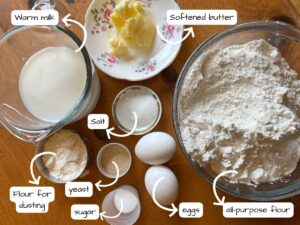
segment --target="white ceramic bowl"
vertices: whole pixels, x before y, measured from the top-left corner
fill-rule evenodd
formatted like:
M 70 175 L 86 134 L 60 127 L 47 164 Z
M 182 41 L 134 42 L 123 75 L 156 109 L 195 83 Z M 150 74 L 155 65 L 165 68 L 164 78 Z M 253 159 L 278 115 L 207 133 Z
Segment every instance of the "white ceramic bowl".
M 117 3 L 117 0 L 93 0 L 87 11 L 85 19 L 85 25 L 88 34 L 86 46 L 92 59 L 97 67 L 105 73 L 112 77 L 119 79 L 123 79 L 133 81 L 138 81 L 148 79 L 158 74 L 172 63 L 175 59 L 181 47 L 181 43 L 177 44 L 173 44 L 167 43 L 161 39 L 157 33 L 152 49 L 147 54 L 128 60 L 118 58 L 110 54 L 110 50 L 108 46 L 108 39 L 115 37 L 115 32 L 110 21 L 110 15 Z M 149 13 L 154 21 L 154 23 L 160 27 L 160 32 L 168 41 L 175 42 L 181 39 L 183 34 L 183 26 L 178 26 L 168 25 L 166 21 L 166 12 L 171 9 L 180 9 L 176 2 L 173 0 L 140 0 L 144 4 L 146 9 Z

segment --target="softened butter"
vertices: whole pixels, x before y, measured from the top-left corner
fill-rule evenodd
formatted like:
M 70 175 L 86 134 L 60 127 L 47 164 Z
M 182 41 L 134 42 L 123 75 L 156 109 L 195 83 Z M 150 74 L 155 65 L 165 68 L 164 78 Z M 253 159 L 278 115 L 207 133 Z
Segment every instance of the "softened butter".
M 117 5 L 110 17 L 111 21 L 117 32 L 117 37 L 110 40 L 109 42 L 109 46 L 112 50 L 112 54 L 116 56 L 120 56 L 124 55 L 128 53 L 128 46 L 132 46 L 142 48 L 150 48 L 152 45 L 156 30 L 152 19 L 145 10 L 143 4 L 140 2 L 132 0 L 121 0 Z

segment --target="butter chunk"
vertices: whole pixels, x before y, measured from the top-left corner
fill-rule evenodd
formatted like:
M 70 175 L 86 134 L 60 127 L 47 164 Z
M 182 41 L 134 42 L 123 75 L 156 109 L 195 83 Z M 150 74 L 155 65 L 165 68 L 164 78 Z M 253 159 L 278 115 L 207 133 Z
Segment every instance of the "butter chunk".
M 124 43 L 117 39 L 110 39 L 108 44 L 111 49 L 111 53 L 115 56 L 123 56 L 128 54 L 128 46 Z
M 117 32 L 117 38 L 109 41 L 109 46 L 112 50 L 112 54 L 119 56 L 127 53 L 128 47 L 126 46 L 133 46 L 141 48 L 151 48 L 155 36 L 156 30 L 155 25 L 151 17 L 146 12 L 142 3 L 138 1 L 130 0 L 121 0 L 116 7 L 110 17 L 111 21 Z

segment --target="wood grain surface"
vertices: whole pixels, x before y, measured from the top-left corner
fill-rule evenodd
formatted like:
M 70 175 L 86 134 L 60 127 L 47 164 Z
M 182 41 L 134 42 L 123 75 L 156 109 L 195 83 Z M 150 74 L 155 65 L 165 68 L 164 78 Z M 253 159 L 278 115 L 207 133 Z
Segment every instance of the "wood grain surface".
M 273 225 L 277 224 L 284 225 L 291 224 L 300 225 L 300 195 L 288 200 L 295 204 L 295 216 L 291 219 L 224 219 L 221 208 L 213 205 L 214 197 L 212 190 L 212 186 L 195 172 L 185 159 L 183 154 L 178 146 L 175 157 L 167 164 L 176 174 L 180 184 L 180 194 L 177 202 L 188 201 L 201 201 L 204 206 L 204 216 L 200 219 L 182 219 L 177 216 L 169 218 L 167 213 L 156 207 L 146 191 L 144 184 L 144 174 L 148 167 L 134 157 L 132 166 L 129 173 L 119 181 L 115 188 L 124 184 L 134 185 L 139 191 L 142 208 L 142 212 L 137 224 L 150 225 L 183 224 L 190 225 L 194 224 L 221 225 L 238 225 L 243 224 L 252 225 Z M 35 149 L 34 145 L 20 141 L 8 133 L 5 129 L 0 127 L 0 225 L 61 225 L 82 224 L 86 225 L 99 224 L 106 224 L 106 222 L 96 221 L 87 222 L 79 221 L 72 221 L 70 217 L 70 208 L 72 204 L 96 204 L 101 205 L 106 194 L 112 190 L 110 187 L 98 193 L 96 189 L 93 197 L 82 199 L 67 199 L 64 194 L 64 185 L 53 184 L 42 178 L 41 184 L 55 186 L 56 196 L 55 202 L 51 203 L 48 214 L 16 214 L 14 203 L 9 201 L 9 190 L 11 186 L 26 186 L 30 177 L 29 165 Z M 195 30 L 196 38 L 185 41 L 177 58 L 172 65 L 172 70 L 162 72 L 159 76 L 146 81 L 134 83 L 113 79 L 97 70 L 102 84 L 101 98 L 94 112 L 111 114 L 112 101 L 118 92 L 129 85 L 138 84 L 147 86 L 154 90 L 160 97 L 163 107 L 163 115 L 155 130 L 169 133 L 175 137 L 172 121 L 171 103 L 176 79 L 187 59 L 198 45 L 211 35 L 226 27 L 220 26 L 196 26 Z M 299 0 L 286 1 L 282 0 L 177 0 L 182 9 L 237 9 L 239 22 L 262 19 L 278 19 L 287 20 L 299 26 L 300 22 L 299 14 L 295 10 L 299 4 Z M 69 127 L 78 131 L 89 139 L 92 150 L 91 162 L 89 168 L 89 175 L 82 180 L 96 182 L 101 178 L 105 183 L 112 181 L 101 176 L 97 168 L 95 157 L 100 147 L 109 142 L 98 140 L 92 131 L 86 127 L 87 120 L 83 119 Z M 28 9 L 27 0 L 1 0 L 0 7 L 0 35 L 12 27 L 10 23 L 10 11 L 16 9 Z M 61 0 L 58 7 L 63 14 L 71 13 L 72 17 L 84 23 L 84 14 L 91 0 Z M 134 156 L 134 147 L 140 137 L 131 137 L 124 139 L 114 138 L 113 141 L 123 143 L 130 149 Z M 220 192 L 226 196 L 227 201 L 241 201 L 241 200 Z M 72 26 L 72 30 L 81 37 L 81 32 L 76 26 Z M 111 125 L 115 125 L 112 120 Z

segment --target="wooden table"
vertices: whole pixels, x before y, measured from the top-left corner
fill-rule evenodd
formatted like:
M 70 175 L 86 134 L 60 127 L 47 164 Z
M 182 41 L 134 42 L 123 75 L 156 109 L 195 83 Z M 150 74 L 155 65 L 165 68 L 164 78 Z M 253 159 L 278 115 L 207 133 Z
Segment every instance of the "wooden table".
M 111 188 L 104 189 L 99 193 L 96 189 L 93 198 L 81 199 L 67 199 L 64 194 L 64 186 L 51 183 L 42 178 L 41 184 L 55 186 L 56 196 L 55 202 L 51 203 L 48 214 L 16 214 L 14 203 L 9 201 L 9 190 L 11 186 L 22 186 L 27 185 L 30 178 L 29 167 L 30 161 L 34 153 L 35 147 L 31 144 L 20 141 L 8 133 L 4 128 L 0 128 L 0 169 L 1 173 L 0 184 L 0 225 L 59 225 L 82 224 L 88 225 L 97 224 L 107 224 L 100 221 L 85 222 L 81 221 L 74 221 L 70 219 L 70 208 L 72 204 L 101 204 L 106 194 L 112 190 Z M 282 224 L 300 224 L 300 200 L 299 196 L 286 200 L 294 202 L 296 215 L 291 219 L 252 219 L 248 220 L 236 219 L 223 219 L 221 208 L 213 205 L 214 197 L 212 190 L 212 186 L 195 172 L 185 159 L 183 154 L 178 146 L 176 155 L 168 165 L 176 174 L 180 184 L 180 194 L 177 202 L 188 201 L 201 201 L 204 206 L 204 218 L 184 220 L 176 216 L 169 218 L 167 213 L 155 206 L 147 192 L 144 185 L 144 174 L 148 167 L 134 157 L 132 167 L 128 175 L 122 178 L 114 188 L 124 184 L 134 185 L 139 191 L 141 199 L 142 209 L 141 215 L 137 224 L 151 225 L 176 224 L 217 224 L 221 225 L 256 224 Z M 268 19 L 275 18 L 289 21 L 300 26 L 300 19 L 296 9 L 299 4 L 299 0 L 286 1 L 282 0 L 177 0 L 182 9 L 234 9 L 238 11 L 239 22 L 261 19 Z M 178 57 L 173 63 L 174 73 L 163 73 L 153 79 L 136 83 L 152 88 L 160 97 L 164 109 L 161 120 L 155 130 L 168 132 L 175 137 L 172 124 L 171 101 L 176 79 L 186 60 L 196 47 L 209 36 L 225 27 L 219 26 L 199 26 L 195 28 L 196 38 L 186 40 L 183 45 Z M 97 71 L 102 83 L 102 92 L 101 99 L 95 110 L 95 113 L 106 113 L 110 115 L 112 102 L 117 93 L 123 88 L 133 84 L 131 82 L 116 80 L 109 77 L 101 72 Z M 95 157 L 99 148 L 108 142 L 106 141 L 99 141 L 86 125 L 87 121 L 84 119 L 70 126 L 77 130 L 88 138 L 92 146 L 93 155 L 89 169 L 91 173 L 83 179 L 87 181 L 96 182 L 101 179 L 105 182 L 112 181 L 101 176 L 96 166 Z M 10 11 L 14 9 L 28 9 L 27 0 L 2 0 L 0 7 L 0 33 L 6 32 L 11 26 L 10 21 Z M 91 1 L 87 0 L 61 0 L 60 10 L 66 13 L 69 11 L 75 19 L 84 22 L 84 13 Z M 113 141 L 122 143 L 128 146 L 134 155 L 134 147 L 140 137 L 131 137 L 124 139 L 113 138 Z M 227 201 L 237 201 L 241 200 L 225 194 Z M 74 32 L 81 36 L 80 30 L 73 26 Z

